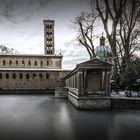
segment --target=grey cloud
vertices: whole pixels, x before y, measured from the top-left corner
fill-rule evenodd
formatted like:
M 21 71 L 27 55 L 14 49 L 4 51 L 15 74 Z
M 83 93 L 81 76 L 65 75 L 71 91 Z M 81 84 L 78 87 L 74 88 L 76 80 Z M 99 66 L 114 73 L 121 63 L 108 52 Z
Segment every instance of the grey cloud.
M 49 1 L 52 1 L 50 0 L 28 0 L 28 4 L 31 5 L 37 2 L 39 4 L 42 6 L 46 6 L 44 5 L 48 4 Z
M 65 57 L 63 60 L 63 68 L 69 69 L 73 69 L 77 66 L 75 65 L 78 64 L 87 60 L 89 59 L 86 57 L 77 57 L 76 59 L 72 57 L 71 58 L 69 57 L 70 58 Z
M 9 20 L 14 17 L 14 13 L 13 15 L 14 11 L 14 1 L 6 0 L 0 0 L 1 6 L 3 7 L 0 8 L 1 12 L 0 11 L 1 15 L 2 15 Z
M 50 0 L 37 0 L 40 5 L 43 6 L 47 4 L 48 4 L 49 1 L 52 1 Z
M 50 0 L 26 0 L 22 1 L 18 0 L 0 0 L 1 5 L 0 6 L 0 15 L 4 17 L 7 20 L 13 23 L 21 22 L 25 22 L 29 20 L 34 14 L 40 10 L 42 10 L 42 7 L 47 5 Z

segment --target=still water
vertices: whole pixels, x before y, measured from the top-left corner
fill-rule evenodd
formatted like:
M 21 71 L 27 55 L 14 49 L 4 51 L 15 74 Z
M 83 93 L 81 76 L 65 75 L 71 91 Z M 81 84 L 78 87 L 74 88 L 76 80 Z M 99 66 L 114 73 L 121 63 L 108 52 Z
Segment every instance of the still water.
M 0 140 L 60 140 L 136 140 L 136 139 L 140 140 L 140 111 L 79 111 L 74 108 L 67 100 L 60 99 L 56 99 L 51 95 L 0 95 Z

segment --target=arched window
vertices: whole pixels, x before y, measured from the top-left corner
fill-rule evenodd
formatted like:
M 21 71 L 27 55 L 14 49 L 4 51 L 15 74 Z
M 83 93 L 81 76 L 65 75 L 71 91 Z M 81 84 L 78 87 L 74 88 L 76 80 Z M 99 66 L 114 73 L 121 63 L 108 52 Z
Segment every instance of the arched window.
M 26 79 L 29 79 L 29 74 L 27 72 L 26 77 Z
M 0 73 L 0 79 L 2 79 L 2 73 Z
M 13 73 L 13 79 L 16 79 L 16 75 L 17 74 Z
M 43 61 L 40 61 L 40 65 L 42 66 L 43 65 Z
M 46 61 L 47 66 L 49 66 L 49 61 Z
M 35 59 L 34 64 L 35 65 L 37 65 L 37 61 Z
M 10 60 L 9 59 L 9 64 L 12 65 L 12 61 Z
M 28 61 L 28 65 L 31 65 L 31 61 Z
M 16 65 L 18 65 L 18 60 L 16 60 Z
M 36 75 L 37 74 L 33 73 L 33 79 L 36 79 Z
M 6 79 L 9 79 L 9 75 L 10 74 L 6 73 Z
M 21 72 L 19 75 L 20 80 L 21 79 L 23 79 L 23 76 Z
M 46 79 L 49 79 L 49 74 L 47 72 L 46 77 Z
M 41 73 L 39 75 L 40 80 L 41 79 L 43 78 L 43 77 Z
M 23 59 L 22 61 L 22 65 L 25 65 L 25 61 Z
M 3 61 L 3 65 L 6 65 L 6 61 L 4 59 Z

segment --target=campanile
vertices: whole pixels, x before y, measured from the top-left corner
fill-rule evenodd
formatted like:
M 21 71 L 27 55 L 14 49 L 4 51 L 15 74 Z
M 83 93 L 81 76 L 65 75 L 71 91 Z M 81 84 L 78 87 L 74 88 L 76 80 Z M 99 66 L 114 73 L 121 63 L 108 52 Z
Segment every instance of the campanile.
M 54 20 L 43 20 L 44 24 L 44 51 L 45 55 L 54 55 L 55 53 L 54 38 Z

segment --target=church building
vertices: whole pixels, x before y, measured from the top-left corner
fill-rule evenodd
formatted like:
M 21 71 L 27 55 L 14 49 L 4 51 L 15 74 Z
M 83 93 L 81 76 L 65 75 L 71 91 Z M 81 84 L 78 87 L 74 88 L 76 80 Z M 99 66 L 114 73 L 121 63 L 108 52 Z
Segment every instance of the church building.
M 57 84 L 58 79 L 63 77 L 67 74 L 70 72 L 66 70 L 62 70 L 62 60 L 63 56 L 61 54 L 56 56 L 55 52 L 54 29 L 55 23 L 54 25 L 54 20 L 44 20 L 44 54 L 0 54 L 0 92 L 15 91 L 40 91 L 47 92 L 54 91 L 55 88 Z

